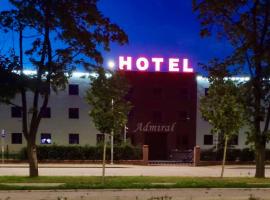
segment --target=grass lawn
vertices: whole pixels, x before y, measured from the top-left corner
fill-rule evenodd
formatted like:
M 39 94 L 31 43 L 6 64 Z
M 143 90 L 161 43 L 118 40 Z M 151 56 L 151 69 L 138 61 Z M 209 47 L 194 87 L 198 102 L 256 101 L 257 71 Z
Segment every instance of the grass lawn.
M 66 176 L 62 177 L 58 176 L 52 177 L 42 176 L 34 178 L 14 176 L 2 176 L 0 179 L 0 190 L 13 190 L 56 189 L 103 189 L 105 188 L 110 189 L 143 188 L 210 188 L 270 188 L 270 179 L 240 178 L 220 178 L 178 177 L 148 177 L 144 176 L 128 177 L 106 177 L 105 184 L 101 184 L 101 177 L 70 177 Z M 59 183 L 59 185 L 45 185 L 47 184 L 42 185 L 42 183 Z M 40 183 L 35 185 L 30 183 Z

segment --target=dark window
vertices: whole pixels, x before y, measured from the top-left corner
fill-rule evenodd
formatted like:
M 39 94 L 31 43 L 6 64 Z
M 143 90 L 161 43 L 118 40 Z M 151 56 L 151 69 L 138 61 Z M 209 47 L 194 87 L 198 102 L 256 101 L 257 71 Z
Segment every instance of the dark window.
M 190 117 L 187 111 L 178 111 L 178 120 L 181 121 L 185 121 L 190 120 Z
M 78 95 L 79 93 L 79 85 L 75 84 L 69 84 L 69 95 Z
M 79 108 L 69 108 L 69 118 L 72 119 L 78 119 L 79 117 Z
M 41 136 L 41 144 L 51 144 L 52 140 L 51 138 L 51 134 L 49 133 L 42 133 Z
M 153 92 L 152 90 L 154 96 L 161 96 L 162 94 L 162 89 L 160 88 L 153 88 Z
M 130 87 L 126 96 L 126 99 L 129 100 L 131 99 L 134 93 L 134 87 Z
M 180 88 L 179 91 L 179 95 L 180 99 L 185 99 L 185 100 L 189 99 L 189 94 L 190 96 L 189 91 L 187 88 Z
M 189 143 L 188 136 L 187 135 L 183 135 L 182 144 L 184 145 L 188 145 Z
M 187 134 L 185 133 L 183 134 L 178 134 L 176 139 L 178 140 L 176 140 L 177 144 L 177 148 L 180 149 L 186 149 L 186 148 L 189 143 L 189 139 Z
M 22 133 L 12 133 L 11 136 L 11 143 L 14 144 L 22 144 Z
M 69 144 L 79 144 L 79 134 L 69 134 Z
M 41 109 L 41 117 L 44 118 L 51 118 L 51 111 L 50 107 L 46 107 L 46 108 Z
M 204 145 L 213 145 L 213 135 L 204 135 Z
M 104 134 L 96 134 L 96 140 L 97 144 L 102 143 L 103 143 L 104 139 Z
M 229 145 L 238 145 L 238 135 L 234 135 L 234 137 L 233 135 L 229 141 L 228 140 Z
M 205 88 L 205 92 L 204 90 L 205 94 L 206 97 L 208 94 L 209 88 Z
M 40 89 L 41 89 L 40 93 L 41 91 L 41 94 L 45 95 L 46 94 L 50 95 L 50 86 L 48 85 L 43 85 L 43 87 L 42 85 Z
M 128 118 L 129 120 L 133 120 L 135 115 L 135 110 L 133 107 L 133 110 L 132 108 L 128 114 Z
M 22 111 L 21 107 L 16 106 L 12 106 L 14 107 L 11 107 L 11 117 L 16 118 L 21 118 L 22 116 Z
M 162 113 L 159 111 L 153 111 L 152 114 L 152 118 L 153 122 L 162 122 Z

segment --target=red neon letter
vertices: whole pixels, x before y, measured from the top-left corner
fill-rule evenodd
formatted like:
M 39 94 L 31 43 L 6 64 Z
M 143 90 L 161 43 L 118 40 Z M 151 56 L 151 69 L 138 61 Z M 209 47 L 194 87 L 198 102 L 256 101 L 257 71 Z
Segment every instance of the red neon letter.
M 179 59 L 177 58 L 170 58 L 169 61 L 169 71 L 172 72 L 179 72 L 178 63 L 179 63 Z
M 189 68 L 188 63 L 188 59 L 183 59 L 183 72 L 193 72 L 193 68 Z
M 155 71 L 160 71 L 161 63 L 165 61 L 164 60 L 163 58 L 152 58 L 152 62 L 156 63 L 155 64 Z
M 149 62 L 148 62 L 147 58 L 141 57 L 139 58 L 138 58 L 136 62 L 136 66 L 139 71 L 143 71 L 147 70 L 149 66 Z
M 131 70 L 132 69 L 131 65 L 132 67 L 132 58 L 131 57 L 127 57 L 126 61 L 125 58 L 122 56 L 120 56 L 119 59 L 119 68 L 120 70 L 124 70 L 124 67 L 126 67 L 126 70 Z

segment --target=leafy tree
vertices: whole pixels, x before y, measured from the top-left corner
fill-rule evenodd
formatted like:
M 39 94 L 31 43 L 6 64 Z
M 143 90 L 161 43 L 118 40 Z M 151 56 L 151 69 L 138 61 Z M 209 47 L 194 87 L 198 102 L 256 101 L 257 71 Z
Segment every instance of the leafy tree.
M 119 72 L 115 72 L 109 75 L 104 68 L 100 67 L 96 69 L 96 76 L 92 77 L 91 80 L 90 87 L 87 92 L 86 97 L 87 101 L 91 107 L 89 114 L 91 117 L 97 129 L 104 135 L 103 150 L 103 173 L 102 171 L 103 184 L 105 180 L 105 176 L 106 144 L 106 134 L 111 134 L 112 140 L 114 140 L 114 136 L 118 136 L 120 139 L 120 134 L 125 126 L 128 120 L 128 114 L 131 108 L 131 104 L 126 98 L 129 89 L 129 85 L 124 75 Z
M 233 52 L 227 57 L 219 62 L 232 70 L 236 70 L 243 73 L 249 73 L 250 77 L 250 81 L 246 85 L 247 96 L 246 103 L 249 113 L 250 129 L 249 138 L 255 148 L 256 158 L 256 170 L 255 177 L 265 177 L 265 152 L 266 144 L 269 139 L 270 102 L 269 94 L 270 60 L 270 0 L 252 0 L 230 1 L 208 0 L 193 0 L 194 9 L 198 14 L 198 18 L 201 24 L 201 37 L 209 36 L 213 33 L 217 33 L 220 38 L 225 39 L 230 42 L 233 48 Z M 261 121 L 265 123 L 261 127 Z
M 90 86 L 86 94 L 86 99 L 91 107 L 89 114 L 93 120 L 96 127 L 102 134 L 114 132 L 116 134 L 120 134 L 126 124 L 128 120 L 128 114 L 131 108 L 131 103 L 125 98 L 129 90 L 129 86 L 128 82 L 125 77 L 121 72 L 115 72 L 109 75 L 104 68 L 100 67 L 96 69 L 96 76 L 91 77 L 91 81 Z
M 122 44 L 128 41 L 126 34 L 115 24 L 111 23 L 109 19 L 100 12 L 97 6 L 97 0 L 82 0 L 78 1 L 68 0 L 8 0 L 14 8 L 0 13 L 0 29 L 7 32 L 15 31 L 19 37 L 19 53 L 17 61 L 15 55 L 8 60 L 2 58 L 0 77 L 5 77 L 0 83 L 0 88 L 8 92 L 4 92 L 1 101 L 5 103 L 12 104 L 12 98 L 17 91 L 21 97 L 22 123 L 22 131 L 27 143 L 30 176 L 38 176 L 38 164 L 36 150 L 36 137 L 40 123 L 42 119 L 42 112 L 48 105 L 50 93 L 49 94 L 50 87 L 55 91 L 60 89 L 64 89 L 68 79 L 66 74 L 70 74 L 78 66 L 82 66 L 89 71 L 93 66 L 101 64 L 103 60 L 100 50 L 103 48 L 108 51 L 112 41 Z M 26 77 L 23 72 L 25 66 L 23 65 L 24 57 L 31 61 L 32 67 L 36 69 L 36 74 Z M 30 47 L 23 42 L 27 39 L 28 43 L 33 42 Z M 15 76 L 18 81 L 13 82 Z M 28 96 L 27 90 L 32 94 Z M 15 64 L 10 66 L 10 62 Z
M 209 80 L 209 84 L 210 84 L 207 95 L 201 98 L 200 110 L 203 117 L 209 122 L 212 127 L 211 132 L 213 134 L 218 134 L 222 136 L 224 140 L 224 147 L 222 167 L 221 173 L 221 177 L 223 177 L 226 158 L 226 154 L 228 142 L 233 136 L 238 135 L 239 131 L 245 123 L 245 109 L 237 83 L 236 83 L 224 76 L 227 73 L 219 74 L 223 76 L 216 76 L 216 73 L 210 73 Z

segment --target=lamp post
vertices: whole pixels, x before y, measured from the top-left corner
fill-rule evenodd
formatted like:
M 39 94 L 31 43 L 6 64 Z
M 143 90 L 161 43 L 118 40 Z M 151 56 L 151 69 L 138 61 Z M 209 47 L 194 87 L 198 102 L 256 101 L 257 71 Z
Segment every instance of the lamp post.
M 127 136 L 127 132 L 128 128 L 125 124 L 124 129 L 124 142 L 126 145 Z
M 1 131 L 1 148 L 2 160 L 2 164 L 4 164 L 4 145 L 5 147 L 4 140 L 5 136 L 6 138 L 6 133 L 4 129 Z
M 113 148 L 114 144 L 114 133 L 113 128 L 115 127 L 112 127 L 111 134 L 111 163 L 109 164 L 113 164 L 113 160 L 114 146 Z M 113 109 L 114 101 L 113 98 L 111 102 L 112 110 L 112 115 L 113 113 Z M 113 126 L 114 124 L 114 119 L 113 121 Z

